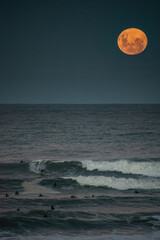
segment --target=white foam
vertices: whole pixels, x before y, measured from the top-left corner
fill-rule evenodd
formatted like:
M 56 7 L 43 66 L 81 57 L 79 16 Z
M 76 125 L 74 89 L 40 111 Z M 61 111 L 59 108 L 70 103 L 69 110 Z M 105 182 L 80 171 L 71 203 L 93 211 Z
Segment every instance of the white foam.
M 149 222 L 153 224 L 153 227 L 159 227 L 160 225 L 160 216 L 158 215 L 153 215 L 152 218 L 153 216 L 154 220 L 152 220 Z
M 93 186 L 100 187 L 98 186 L 103 186 L 111 188 L 120 190 L 137 189 L 160 189 L 160 180 L 154 179 L 146 179 L 122 178 L 109 177 L 101 176 L 79 176 L 77 177 L 72 177 L 72 179 L 77 181 L 80 185 L 85 186 L 83 185 Z M 64 177 L 68 179 L 71 177 Z
M 29 166 L 30 170 L 31 171 L 35 173 L 40 173 L 43 168 L 44 170 L 46 166 L 46 162 L 50 160 L 41 159 L 39 160 L 37 160 L 30 162 Z
M 126 160 L 110 161 L 97 161 L 88 160 L 84 161 L 80 161 L 82 162 L 82 166 L 88 170 L 92 171 L 93 170 L 97 169 L 99 171 L 116 171 L 128 174 L 140 174 L 146 176 L 160 177 L 160 162 L 154 162 L 156 161 L 150 162 L 145 161 L 147 162 L 130 161 Z

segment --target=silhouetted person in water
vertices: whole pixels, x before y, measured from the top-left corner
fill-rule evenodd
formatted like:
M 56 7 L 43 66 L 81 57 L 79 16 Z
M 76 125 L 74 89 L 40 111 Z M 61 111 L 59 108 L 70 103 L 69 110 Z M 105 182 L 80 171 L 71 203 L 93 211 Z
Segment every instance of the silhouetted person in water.
M 53 183 L 54 187 L 58 186 L 57 185 L 56 182 Z
M 39 194 L 39 197 L 43 197 L 43 195 L 41 194 Z
M 19 195 L 19 192 L 17 191 L 16 190 L 15 195 Z
M 9 197 L 9 196 L 6 192 L 5 197 Z
M 51 205 L 51 210 L 54 210 L 55 209 L 53 205 Z
M 72 195 L 71 194 L 71 198 L 76 198 L 76 196 Z
M 137 193 L 135 194 L 139 193 L 136 189 L 134 193 Z
M 22 165 L 23 161 L 23 160 L 21 160 L 20 162 Z
M 40 173 L 43 177 L 45 173 L 44 169 L 43 168 Z
M 19 207 L 17 210 L 18 211 L 20 211 Z
M 49 217 L 48 216 L 47 213 L 44 213 L 43 216 L 45 218 Z

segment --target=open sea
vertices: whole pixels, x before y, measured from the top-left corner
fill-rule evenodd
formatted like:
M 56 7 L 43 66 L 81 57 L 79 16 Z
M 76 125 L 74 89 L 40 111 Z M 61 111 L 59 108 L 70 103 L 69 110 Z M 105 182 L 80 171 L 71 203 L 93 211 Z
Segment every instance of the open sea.
M 160 240 L 160 105 L 67 105 L 59 104 L 57 105 L 0 105 L 0 239 L 29 240 L 38 239 L 57 240 Z

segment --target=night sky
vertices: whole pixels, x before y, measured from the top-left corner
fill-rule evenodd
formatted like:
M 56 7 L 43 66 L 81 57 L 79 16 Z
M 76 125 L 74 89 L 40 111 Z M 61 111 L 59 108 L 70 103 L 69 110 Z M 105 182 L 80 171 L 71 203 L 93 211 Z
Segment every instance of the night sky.
M 0 0 L 0 103 L 67 103 L 65 104 L 102 103 L 160 103 L 160 0 L 136 0 L 132 1 L 116 0 Z M 148 36 L 148 45 L 145 51 L 141 54 L 132 56 L 127 55 L 120 51 L 117 45 L 117 39 L 119 35 L 125 28 L 140 28 Z

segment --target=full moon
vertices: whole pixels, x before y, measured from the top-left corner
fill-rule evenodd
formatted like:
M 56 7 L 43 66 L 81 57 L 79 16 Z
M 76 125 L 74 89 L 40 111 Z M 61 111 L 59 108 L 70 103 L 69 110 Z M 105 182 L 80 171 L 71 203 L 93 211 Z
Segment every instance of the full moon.
M 120 49 L 120 50 L 126 54 L 131 55 L 135 55 L 140 53 L 144 51 L 147 46 L 147 41 L 148 43 L 147 37 L 144 32 L 138 29 L 134 28 L 130 28 L 121 32 L 118 38 L 117 42 Z

